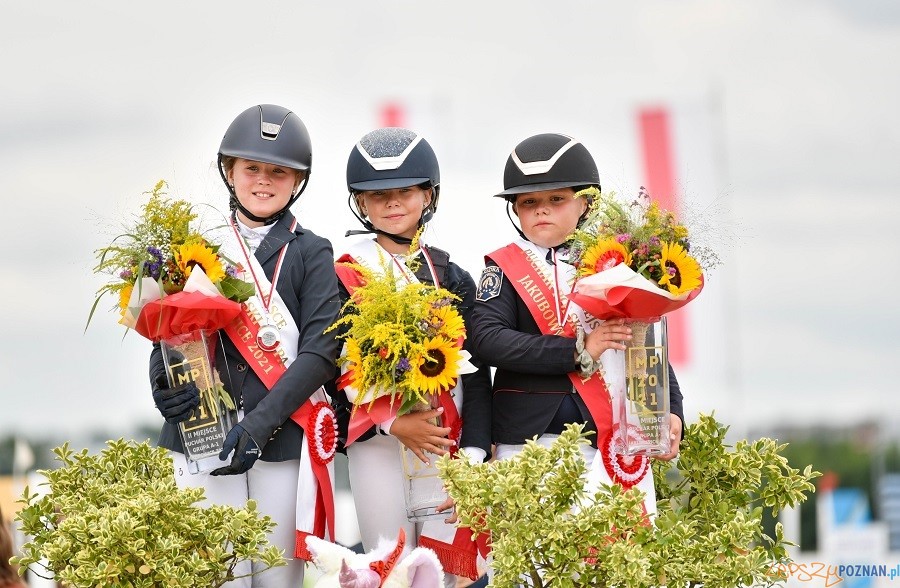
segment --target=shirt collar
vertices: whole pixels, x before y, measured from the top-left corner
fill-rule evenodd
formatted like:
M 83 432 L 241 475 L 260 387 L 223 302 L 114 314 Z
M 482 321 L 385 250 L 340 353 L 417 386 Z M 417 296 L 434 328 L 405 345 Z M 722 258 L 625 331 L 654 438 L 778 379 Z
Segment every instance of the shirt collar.
M 252 252 L 256 250 L 275 224 L 265 225 L 258 227 L 250 227 L 246 225 L 238 218 L 235 218 L 239 233 L 245 239 Z

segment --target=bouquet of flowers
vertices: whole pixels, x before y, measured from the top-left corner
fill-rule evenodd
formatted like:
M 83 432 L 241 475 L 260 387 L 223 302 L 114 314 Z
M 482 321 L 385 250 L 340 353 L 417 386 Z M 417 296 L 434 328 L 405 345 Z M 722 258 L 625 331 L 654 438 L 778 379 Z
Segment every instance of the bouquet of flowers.
M 190 225 L 198 218 L 192 205 L 185 200 L 168 198 L 165 191 L 166 183 L 161 180 L 155 185 L 134 224 L 105 247 L 96 252 L 98 262 L 93 272 L 113 276 L 113 280 L 99 289 L 88 318 L 89 323 L 101 299 L 108 294 L 116 295 L 120 323 L 153 341 L 168 343 L 173 350 L 164 356 L 173 386 L 189 379 L 195 382 L 202 394 L 201 414 L 216 417 L 219 412 L 217 398 L 231 411 L 235 405 L 207 360 L 200 368 L 192 359 L 207 354 L 205 333 L 219 330 L 240 313 L 241 303 L 254 294 L 254 285 L 238 278 L 243 269 L 219 253 L 219 248 Z
M 391 407 L 398 403 L 397 415 L 406 414 L 418 405 L 430 403 L 431 397 L 453 388 L 459 375 L 475 370 L 467 360 L 471 357 L 462 347 L 465 331 L 463 319 L 452 303 L 457 297 L 445 289 L 417 282 L 399 285 L 390 265 L 383 262 L 381 273 L 359 264 L 345 264 L 360 275 L 362 283 L 353 293 L 343 309 L 343 316 L 325 332 L 340 329 L 338 337 L 345 341 L 344 352 L 338 360 L 343 369 L 342 384 L 355 408 L 366 405 L 369 410 L 379 398 L 388 398 Z M 415 261 L 408 260 L 408 265 L 414 270 Z
M 627 204 L 620 202 L 613 193 L 601 193 L 595 187 L 578 192 L 577 196 L 593 198 L 587 216 L 571 237 L 570 262 L 577 270 L 576 280 L 570 300 L 598 319 L 626 318 L 633 333 L 624 352 L 609 349 L 602 355 L 604 384 L 613 398 L 613 422 L 618 431 L 604 442 L 612 450 L 602 453 L 609 461 L 608 468 L 627 478 L 647 465 L 646 455 L 669 453 L 669 399 L 667 339 L 664 314 L 680 308 L 695 298 L 703 288 L 703 267 L 715 265 L 715 255 L 703 248 L 690 246 L 687 228 L 678 222 L 672 212 L 661 210 L 642 188 L 637 199 Z M 643 456 L 638 462 L 622 456 Z
M 88 318 L 89 323 L 98 304 L 105 294 L 117 295 L 120 323 L 155 341 L 201 328 L 212 330 L 220 328 L 240 311 L 239 304 L 254 294 L 254 285 L 236 277 L 243 268 L 218 254 L 219 247 L 206 240 L 200 232 L 193 229 L 190 224 L 198 218 L 192 205 L 184 200 L 166 198 L 166 183 L 160 180 L 149 193 L 149 198 L 133 226 L 96 253 L 98 261 L 93 272 L 115 276 L 113 280 L 99 289 Z
M 673 213 L 661 210 L 642 189 L 637 199 L 627 205 L 619 201 L 614 193 L 601 193 L 594 187 L 578 192 L 576 196 L 593 198 L 585 220 L 571 237 L 570 261 L 577 269 L 577 281 L 571 299 L 596 317 L 603 319 L 623 317 L 632 318 L 652 318 L 679 308 L 695 298 L 703 288 L 703 265 L 711 265 L 716 257 L 706 250 L 692 252 L 686 227 L 677 222 Z

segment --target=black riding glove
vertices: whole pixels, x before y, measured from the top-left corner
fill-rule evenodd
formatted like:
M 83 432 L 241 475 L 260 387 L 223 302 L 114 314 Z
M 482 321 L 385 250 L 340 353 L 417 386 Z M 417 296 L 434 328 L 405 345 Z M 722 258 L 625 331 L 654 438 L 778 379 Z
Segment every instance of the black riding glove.
M 241 425 L 237 423 L 228 433 L 223 444 L 223 448 L 219 455 L 220 460 L 225 461 L 233 449 L 234 453 L 230 465 L 213 470 L 210 474 L 214 476 L 240 474 L 248 471 L 259 457 L 261 452 L 259 446 Z
M 200 403 L 200 397 L 199 390 L 193 382 L 188 382 L 177 387 L 171 389 L 164 374 L 156 380 L 152 393 L 155 404 L 158 409 L 167 422 L 174 424 L 187 420 Z

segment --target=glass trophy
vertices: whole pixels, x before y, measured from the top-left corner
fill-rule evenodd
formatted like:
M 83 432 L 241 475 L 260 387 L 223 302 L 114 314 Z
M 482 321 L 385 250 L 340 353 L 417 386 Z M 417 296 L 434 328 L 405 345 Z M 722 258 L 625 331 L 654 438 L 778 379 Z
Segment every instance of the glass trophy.
M 203 473 L 228 464 L 218 459 L 226 435 L 236 421 L 234 406 L 224 389 L 210 360 L 209 337 L 206 332 L 200 330 L 160 341 L 170 387 L 177 387 L 192 381 L 200 391 L 200 404 L 189 418 L 178 425 L 190 474 Z
M 643 455 L 650 456 L 667 454 L 670 450 L 669 376 L 667 345 L 666 320 L 664 316 L 654 321 L 646 321 L 626 319 L 626 323 L 632 330 L 632 339 L 626 342 L 626 352 L 616 352 L 615 356 L 621 359 L 621 364 L 611 367 L 624 373 L 624 386 L 617 386 L 618 390 L 611 390 L 613 406 L 613 425 L 616 430 L 614 450 L 621 455 Z
M 430 459 L 430 465 L 422 462 L 415 453 L 401 443 L 400 447 L 404 481 L 404 494 L 408 520 L 414 522 L 423 521 L 435 518 L 450 516 L 450 511 L 439 512 L 435 509 L 447 499 L 447 494 L 445 490 L 436 465 L 437 455 L 428 454 Z M 436 396 L 432 396 L 431 403 L 423 403 L 417 410 L 429 410 L 439 405 Z M 430 421 L 437 426 L 442 426 L 440 415 Z

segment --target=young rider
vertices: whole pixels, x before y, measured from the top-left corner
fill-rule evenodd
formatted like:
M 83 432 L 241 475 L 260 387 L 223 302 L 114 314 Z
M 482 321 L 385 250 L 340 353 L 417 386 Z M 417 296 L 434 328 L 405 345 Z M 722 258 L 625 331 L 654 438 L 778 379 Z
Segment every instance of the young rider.
M 489 372 L 484 365 L 477 372 L 462 375 L 452 393 L 454 397 L 439 409 L 390 417 L 385 420 L 367 420 L 365 407 L 358 408 L 351 421 L 352 404 L 342 390 L 335 391 L 334 399 L 342 437 L 346 438 L 350 478 L 364 547 L 369 550 L 377 544 L 379 537 L 396 537 L 399 528 L 404 528 L 409 550 L 420 545 L 434 549 L 447 572 L 447 586 L 455 586 L 455 574 L 474 575 L 475 562 L 473 550 L 461 550 L 454 544 L 455 528 L 443 521 L 412 522 L 407 519 L 403 488 L 404 481 L 400 445 L 405 445 L 425 462 L 445 453 L 458 443 L 461 422 L 477 422 L 489 415 L 485 404 L 490 388 Z M 382 260 L 391 260 L 401 283 L 416 281 L 445 288 L 460 297 L 455 304 L 469 329 L 474 304 L 475 283 L 467 272 L 451 261 L 447 252 L 428 245 L 420 237 L 418 250 L 410 251 L 411 241 L 437 210 L 440 182 L 438 161 L 430 144 L 415 132 L 402 128 L 383 128 L 368 133 L 354 147 L 348 159 L 347 174 L 350 208 L 366 230 L 350 232 L 374 234 L 374 238 L 363 239 L 352 244 L 339 260 L 359 263 L 380 272 Z M 347 300 L 360 277 L 338 264 L 342 300 Z M 472 450 L 476 460 L 485 459 L 491 449 L 488 442 Z M 408 271 L 403 260 L 415 255 L 420 263 L 415 275 Z M 443 427 L 429 422 L 442 413 Z M 471 342 L 466 338 L 464 349 L 471 350 Z
M 166 420 L 158 444 L 171 450 L 179 486 L 204 487 L 207 502 L 243 507 L 249 498 L 256 501 L 260 511 L 278 523 L 269 540 L 288 554 L 288 565 L 230 582 L 228 586 L 299 586 L 303 584 L 305 534 L 317 531 L 320 535 L 326 523 L 316 508 L 319 475 L 310 456 L 310 413 L 328 406 L 321 386 L 332 377 L 337 349 L 335 337 L 322 334 L 337 318 L 340 306 L 330 242 L 299 225 L 289 209 L 307 185 L 312 163 L 311 141 L 305 125 L 296 114 L 280 106 L 263 104 L 249 108 L 236 117 L 224 134 L 218 154 L 220 173 L 230 195 L 231 213 L 222 248 L 244 267 L 243 279 L 255 282 L 256 294 L 245 304 L 239 321 L 218 333 L 221 344 L 215 363 L 223 383 L 239 408 L 239 422 L 228 432 L 220 457 L 224 465 L 208 474 L 189 474 L 176 424 L 191 417 L 198 389 L 192 384 L 168 388 L 160 345 L 154 347 L 149 365 L 154 400 Z M 236 576 L 250 574 L 250 569 L 235 569 Z
M 585 423 L 589 430 L 597 432 L 584 452 L 588 464 L 594 463 L 601 478 L 628 486 L 637 484 L 647 495 L 646 510 L 655 511 L 652 474 L 648 473 L 645 458 L 634 466 L 620 463 L 614 455 L 602 454 L 603 467 L 593 459 L 613 431 L 609 397 L 598 368 L 600 355 L 608 349 L 625 350 L 624 340 L 631 339 L 631 332 L 623 320 L 589 321 L 566 300 L 574 282 L 575 269 L 567 262 L 567 239 L 583 219 L 590 202 L 574 196 L 578 190 L 591 186 L 599 188 L 599 173 L 593 158 L 581 143 L 565 135 L 550 133 L 529 137 L 517 145 L 507 160 L 504 176 L 504 190 L 496 196 L 506 200 L 508 216 L 516 215 L 519 225 L 513 224 L 521 238 L 487 256 L 476 299 L 472 335 L 477 355 L 486 363 L 495 367 L 489 424 L 469 433 L 468 438 L 496 443 L 496 459 L 507 459 L 520 452 L 527 440 L 537 437 L 539 443 L 549 445 L 569 423 Z M 671 459 L 677 454 L 683 426 L 682 396 L 675 376 L 670 370 L 671 418 L 672 452 L 658 459 Z

